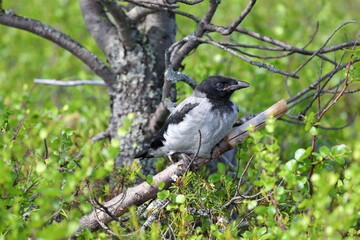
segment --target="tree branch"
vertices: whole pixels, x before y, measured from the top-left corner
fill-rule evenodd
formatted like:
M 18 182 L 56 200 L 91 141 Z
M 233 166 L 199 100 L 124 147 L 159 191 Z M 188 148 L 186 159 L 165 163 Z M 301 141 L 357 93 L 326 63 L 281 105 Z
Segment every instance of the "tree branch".
M 230 53 L 246 62 L 258 67 L 263 68 L 265 68 L 272 72 L 281 74 L 287 76 L 292 77 L 298 79 L 299 77 L 294 74 L 290 73 L 284 72 L 278 69 L 271 65 L 269 65 L 255 61 L 249 59 L 239 54 L 235 51 L 232 49 L 222 45 L 218 42 L 201 38 L 194 37 L 198 42 L 211 44 L 217 47 Z
M 82 85 L 95 85 L 106 86 L 106 84 L 104 81 L 100 80 L 78 80 L 66 81 L 50 79 L 33 79 L 34 83 L 49 85 L 52 85 L 66 87 Z
M 140 7 L 141 6 L 136 6 L 126 13 L 126 14 L 130 20 L 134 21 L 132 22 L 136 22 L 138 21 L 142 18 L 149 14 L 153 13 L 157 11 L 156 9 Z
M 146 181 L 134 187 L 128 189 L 111 200 L 103 204 L 114 216 L 118 217 L 127 212 L 130 206 L 138 206 L 155 196 L 159 191 L 158 186 L 161 182 L 165 183 L 165 189 L 167 188 L 186 171 L 187 167 L 184 159 L 171 165 L 164 170 L 153 177 L 154 185 L 149 185 Z M 249 121 L 234 129 L 224 140 L 214 147 L 213 151 L 212 158 L 216 158 L 226 151 L 234 147 L 247 138 L 250 133 L 246 130 L 250 125 L 255 126 L 255 130 L 258 130 L 265 125 L 265 120 L 271 115 L 275 117 L 279 117 L 287 111 L 286 100 L 281 100 Z M 113 220 L 113 218 L 104 212 L 96 208 L 92 213 L 84 216 L 80 219 L 80 226 L 95 231 L 100 228 L 99 221 L 106 224 Z M 212 159 L 196 159 L 193 165 L 194 169 L 198 169 Z
M 81 10 L 88 30 L 100 48 L 107 57 L 111 64 L 112 59 L 111 54 L 114 49 L 122 49 L 122 46 L 113 46 L 115 45 L 119 45 L 121 44 L 119 40 L 118 32 L 116 26 L 110 22 L 102 6 L 99 2 L 92 0 L 79 0 Z
M 117 4 L 114 0 L 108 1 L 110 0 L 99 0 L 102 5 L 106 7 L 106 8 L 110 13 L 114 19 L 118 29 L 118 34 L 121 41 L 125 46 L 127 48 L 131 49 L 134 45 L 134 39 L 132 38 L 134 35 L 133 30 L 130 28 L 131 24 L 130 20 L 122 9 L 119 4 Z
M 5 12 L 0 12 L 0 24 L 24 30 L 35 34 L 39 36 L 47 39 L 55 43 L 66 50 L 70 52 L 79 59 L 87 65 L 110 86 L 114 81 L 116 76 L 112 70 L 103 62 L 95 55 L 79 43 L 74 40 L 69 36 L 53 28 L 46 24 L 41 23 L 40 21 L 19 16 L 7 11 L 3 11 Z
M 255 4 L 256 2 L 256 0 L 250 0 L 250 1 L 246 7 L 237 19 L 229 26 L 222 27 L 225 28 L 225 29 L 222 34 L 224 35 L 228 35 L 232 33 L 245 18 L 250 12 Z
M 347 67 L 347 63 L 345 64 L 343 64 L 337 67 L 332 71 L 326 74 L 319 78 L 310 85 L 307 87 L 298 92 L 287 100 L 287 102 L 288 104 L 293 102 L 295 101 L 311 90 L 315 89 L 318 83 L 325 80 L 326 79 L 331 76 L 343 69 Z M 360 62 L 360 58 L 357 58 L 353 60 L 353 63 Z M 288 107 L 290 108 L 289 109 L 293 107 L 293 105 L 292 105 Z
M 192 1 L 182 0 L 167 0 L 165 1 L 169 4 L 173 4 L 178 3 L 178 2 L 183 3 L 187 5 L 194 5 L 202 2 L 205 0 L 196 0 Z

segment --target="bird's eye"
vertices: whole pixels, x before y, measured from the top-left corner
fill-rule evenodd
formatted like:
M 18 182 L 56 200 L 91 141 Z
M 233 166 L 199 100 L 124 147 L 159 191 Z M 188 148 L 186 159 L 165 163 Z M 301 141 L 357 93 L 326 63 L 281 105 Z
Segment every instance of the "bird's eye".
M 217 82 L 216 85 L 217 88 L 223 88 L 224 86 L 225 85 L 221 82 Z

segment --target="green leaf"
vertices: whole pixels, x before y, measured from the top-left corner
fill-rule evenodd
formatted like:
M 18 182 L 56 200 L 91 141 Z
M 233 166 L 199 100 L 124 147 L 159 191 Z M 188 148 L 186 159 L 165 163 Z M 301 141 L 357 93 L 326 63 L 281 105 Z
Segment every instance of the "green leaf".
M 280 186 L 281 187 L 276 187 L 276 194 L 280 195 L 284 194 L 285 190 L 284 187 Z
M 299 161 L 303 159 L 302 157 L 306 152 L 306 150 L 302 148 L 301 148 L 297 150 L 296 149 L 295 156 L 295 160 L 298 160 Z
M 267 210 L 267 207 L 265 206 L 259 206 L 255 208 L 255 213 L 259 215 L 263 215 L 266 214 Z
M 165 187 L 165 182 L 160 182 L 158 185 L 158 189 L 161 190 Z
M 346 145 L 344 144 L 340 144 L 342 145 L 336 145 L 331 148 L 331 153 L 332 155 L 336 155 L 343 154 L 348 152 L 348 149 Z
M 171 210 L 178 209 L 178 205 L 174 204 L 175 203 L 171 203 L 169 204 L 168 204 L 166 208 L 167 210 Z
M 315 115 L 315 113 L 313 112 L 309 113 L 305 118 L 305 123 L 306 121 L 305 130 L 306 131 L 308 131 L 312 126 L 314 121 Z
M 168 190 L 165 190 L 161 191 L 157 193 L 157 197 L 160 199 L 165 199 L 169 197 L 170 195 L 170 191 Z
M 250 202 L 249 202 L 247 206 L 248 210 L 252 210 L 253 209 L 257 206 L 258 202 L 256 201 L 252 201 Z
M 69 136 L 73 135 L 74 131 L 72 129 L 68 128 L 67 127 L 64 131 L 63 129 L 63 133 L 64 133 Z
M 325 157 L 330 155 L 330 149 L 326 146 L 321 146 L 319 150 L 319 152 L 321 156 Z
M 297 161 L 293 159 L 293 160 L 288 161 L 285 165 L 287 169 L 291 171 L 295 171 L 295 169 L 296 171 Z
M 185 202 L 186 200 L 186 199 L 185 195 L 181 194 L 179 194 L 178 196 L 177 194 L 175 201 L 177 202 L 175 203 L 180 203 L 181 204 Z
M 36 172 L 40 174 L 45 172 L 46 170 L 46 165 L 42 162 L 38 162 L 36 166 Z
M 313 126 L 312 126 L 309 131 L 309 133 L 313 136 L 318 135 L 318 131 L 317 128 L 316 128 Z
M 153 176 L 149 174 L 149 175 L 146 176 L 146 181 L 149 185 L 153 185 L 154 183 Z
M 276 210 L 274 206 L 271 206 L 267 207 L 267 212 L 270 216 L 274 216 L 276 214 Z

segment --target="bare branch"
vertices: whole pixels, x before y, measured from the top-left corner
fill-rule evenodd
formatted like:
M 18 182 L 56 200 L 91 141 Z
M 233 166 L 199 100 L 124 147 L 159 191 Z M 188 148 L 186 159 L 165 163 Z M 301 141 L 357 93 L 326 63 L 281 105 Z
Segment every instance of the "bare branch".
M 299 77 L 294 74 L 285 72 L 278 69 L 271 65 L 268 65 L 264 63 L 256 62 L 258 61 L 253 61 L 239 54 L 235 51 L 232 49 L 222 45 L 218 42 L 205 39 L 201 38 L 193 37 L 199 42 L 211 44 L 217 47 L 230 53 L 246 62 L 247 62 L 253 65 L 261 68 L 265 68 L 272 72 L 281 74 L 287 76 L 292 77 L 298 79 Z
M 173 70 L 172 66 L 169 66 L 165 72 L 165 80 L 171 82 L 171 83 L 175 83 L 181 81 L 185 82 L 186 83 L 192 87 L 193 89 L 195 88 L 197 84 L 195 80 L 190 76 L 182 72 L 176 71 Z
M 34 83 L 49 85 L 52 85 L 66 87 L 82 85 L 95 85 L 106 86 L 106 84 L 104 81 L 100 80 L 78 80 L 66 81 L 50 79 L 33 79 Z
M 132 38 L 134 29 L 129 28 L 131 25 L 130 20 L 125 13 L 121 7 L 114 0 L 108 1 L 110 0 L 99 0 L 102 5 L 106 7 L 106 8 L 110 13 L 113 17 L 117 26 L 119 35 L 121 41 L 126 47 L 130 49 L 132 48 L 134 44 L 134 40 Z
M 319 87 L 320 85 L 320 81 L 317 85 L 317 90 L 313 98 L 307 105 L 300 113 L 299 115 L 299 119 L 302 118 L 311 107 L 313 103 L 314 103 L 316 99 L 319 99 L 322 94 L 322 92 L 330 81 L 335 74 L 336 73 L 335 69 L 340 65 L 343 59 L 344 55 L 343 53 L 341 60 L 340 60 L 338 65 L 337 65 L 332 73 L 329 77 L 321 87 Z
M 165 1 L 169 4 L 182 3 L 183 3 L 187 5 L 194 5 L 202 2 L 205 0 L 196 0 L 192 1 L 182 0 L 167 0 Z
M 360 45 L 360 41 L 356 40 L 358 41 L 350 41 L 342 43 L 326 48 L 325 48 L 320 52 L 323 53 L 327 53 L 332 52 L 349 47 L 355 46 L 359 46 Z
M 113 24 L 112 24 L 102 6 L 99 2 L 91 0 L 79 0 L 81 10 L 88 30 L 100 48 L 107 57 L 110 62 L 112 61 L 111 57 L 111 53 L 116 46 L 113 45 L 118 43 L 120 49 L 124 49 L 120 44 L 117 27 Z
M 175 4 L 169 3 L 162 3 L 161 1 L 143 0 L 124 0 L 125 2 L 129 2 L 135 4 L 142 4 L 146 6 L 147 7 L 156 7 L 171 8 L 178 8 L 179 6 Z
M 307 50 L 296 47 L 283 42 L 276 39 L 271 38 L 252 31 L 244 28 L 238 27 L 234 30 L 240 33 L 242 33 L 259 40 L 265 42 L 281 47 L 285 50 L 284 51 L 298 52 L 302 54 L 308 55 L 312 55 L 314 53 L 311 51 Z M 321 54 L 316 55 L 320 58 L 332 63 L 335 64 L 334 62 L 325 56 Z M 211 28 L 213 28 L 212 25 Z
M 206 24 L 210 23 L 216 11 L 218 6 L 220 3 L 220 1 L 216 0 L 210 0 L 209 3 L 210 3 L 208 8 L 201 21 L 202 23 Z M 198 25 L 197 29 L 195 31 L 195 35 L 199 35 L 196 32 L 200 30 L 202 33 L 204 30 L 204 29 L 202 25 Z
M 305 94 L 311 90 L 316 89 L 316 85 L 320 82 L 323 81 L 328 78 L 332 75 L 347 67 L 347 63 L 345 64 L 343 64 L 337 67 L 332 71 L 326 74 L 312 83 L 312 84 L 300 91 L 293 96 L 288 99 L 287 102 L 288 104 L 295 101 L 296 100 L 301 97 Z M 353 63 L 360 62 L 360 58 L 357 58 L 353 60 Z M 291 105 L 290 104 L 289 109 L 293 107 L 293 105 Z
M 101 140 L 106 139 L 110 139 L 110 129 L 108 129 L 98 134 L 93 137 L 92 136 L 91 143 L 94 143 Z
M 330 130 L 341 130 L 353 124 L 353 123 L 355 119 L 354 117 L 350 122 L 343 126 L 339 127 L 328 127 L 320 125 L 317 125 L 316 127 L 321 129 Z M 281 118 L 278 119 L 284 121 L 285 121 L 285 122 L 293 124 L 305 125 L 306 123 L 302 121 L 295 120 L 291 120 L 287 119 L 281 117 Z
M 248 15 L 255 4 L 256 2 L 256 0 L 250 0 L 250 1 L 246 7 L 237 19 L 229 26 L 225 26 L 222 28 L 226 29 L 221 33 L 224 35 L 228 35 L 232 33 L 245 18 Z
M 315 52 L 300 66 L 294 71 L 294 74 L 298 73 L 301 69 L 317 55 L 321 52 L 321 51 L 328 43 L 338 30 L 339 30 L 346 25 L 350 23 L 355 23 L 355 21 L 349 21 L 342 24 L 333 31 L 331 35 L 327 38 L 324 44 Z
M 143 4 L 142 3 L 137 1 L 127 0 L 127 2 L 129 2 L 135 5 L 149 10 L 150 11 L 141 10 L 137 10 L 133 13 L 130 13 L 133 11 L 129 11 L 128 15 L 130 19 L 134 19 L 132 18 L 138 19 L 144 16 L 149 13 L 154 11 L 171 12 L 188 18 L 198 23 L 202 20 L 201 19 L 189 13 L 174 9 L 160 6 L 155 5 Z M 138 13 L 135 12 L 139 11 L 138 12 Z
M 143 183 L 131 188 L 127 189 L 125 193 L 120 194 L 111 200 L 103 204 L 116 218 L 127 212 L 130 206 L 138 206 L 155 196 L 160 191 L 158 188 L 159 183 L 165 183 L 165 188 L 167 188 L 186 171 L 187 167 L 184 160 L 181 160 L 171 165 L 164 170 L 153 177 L 154 184 L 151 186 L 146 182 Z M 285 100 L 281 100 L 249 121 L 236 128 L 220 143 L 214 147 L 212 158 L 216 158 L 224 152 L 232 148 L 244 140 L 250 133 L 246 130 L 251 124 L 257 130 L 263 127 L 267 118 L 271 115 L 275 117 L 280 117 L 286 110 L 286 104 Z M 113 220 L 113 218 L 101 210 L 96 209 L 91 213 L 80 218 L 80 226 L 94 231 L 100 228 L 99 222 L 106 224 L 107 223 Z M 196 169 L 200 168 L 211 159 L 197 159 L 192 166 Z
M 74 40 L 69 36 L 53 28 L 46 24 L 41 23 L 40 21 L 19 16 L 6 11 L 0 14 L 0 24 L 24 30 L 35 34 L 39 36 L 47 39 L 55 43 L 66 50 L 70 52 L 82 61 L 87 65 L 110 86 L 114 81 L 116 76 L 112 70 L 103 62 L 95 55 L 79 43 Z
M 332 102 L 326 107 L 322 110 L 318 116 L 318 121 L 319 123 L 321 119 L 325 114 L 343 95 L 345 90 L 346 90 L 350 83 L 349 79 L 349 75 L 350 69 L 353 63 L 351 59 L 350 60 L 347 65 L 346 80 L 342 89 L 336 96 Z M 353 57 L 352 55 L 351 58 Z
M 136 22 L 138 21 L 142 18 L 149 14 L 156 12 L 158 10 L 151 8 L 146 8 L 138 6 L 136 6 L 126 13 L 126 14 L 130 20 L 134 21 L 132 22 Z

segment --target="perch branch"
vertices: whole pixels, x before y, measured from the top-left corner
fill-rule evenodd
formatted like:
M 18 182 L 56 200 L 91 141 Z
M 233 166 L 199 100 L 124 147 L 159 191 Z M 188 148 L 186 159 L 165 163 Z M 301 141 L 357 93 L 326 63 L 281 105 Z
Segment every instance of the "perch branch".
M 165 183 L 165 189 L 167 188 L 186 171 L 187 167 L 184 160 L 181 160 L 171 165 L 164 170 L 153 177 L 154 185 L 149 185 L 146 181 L 134 187 L 128 189 L 109 201 L 103 204 L 114 216 L 118 217 L 127 212 L 130 206 L 138 206 L 156 196 L 159 191 L 158 186 L 161 182 Z M 286 100 L 281 100 L 263 112 L 259 113 L 257 116 L 246 122 L 242 125 L 234 129 L 224 140 L 214 147 L 213 151 L 212 158 L 216 158 L 226 151 L 234 147 L 248 137 L 249 133 L 247 129 L 250 125 L 255 126 L 255 130 L 258 130 L 265 125 L 265 120 L 271 115 L 277 118 L 286 112 L 287 109 Z M 91 213 L 80 218 L 80 226 L 95 231 L 100 228 L 99 221 L 106 224 L 113 220 L 113 218 L 104 212 L 96 209 Z M 211 159 L 198 159 L 194 162 L 193 167 L 195 170 L 207 163 Z

